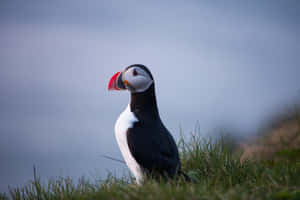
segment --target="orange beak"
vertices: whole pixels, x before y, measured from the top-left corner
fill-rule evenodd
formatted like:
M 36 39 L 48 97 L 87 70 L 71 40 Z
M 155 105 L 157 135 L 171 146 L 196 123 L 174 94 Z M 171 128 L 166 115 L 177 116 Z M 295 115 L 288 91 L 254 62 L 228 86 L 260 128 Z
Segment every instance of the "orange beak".
M 119 77 L 121 73 L 122 72 L 118 72 L 114 74 L 111 78 L 108 85 L 108 90 L 122 90 L 117 86 L 117 82 Z

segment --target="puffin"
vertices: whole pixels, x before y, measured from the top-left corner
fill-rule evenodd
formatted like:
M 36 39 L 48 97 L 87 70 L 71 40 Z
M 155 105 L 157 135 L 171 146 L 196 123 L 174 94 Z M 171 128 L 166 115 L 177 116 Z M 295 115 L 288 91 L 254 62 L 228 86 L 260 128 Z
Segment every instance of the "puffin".
M 155 92 L 155 85 L 153 77 L 150 71 L 145 65 L 139 64 L 134 64 L 127 67 L 122 71 L 115 73 L 111 78 L 108 85 L 108 90 L 114 90 L 119 91 L 128 90 L 130 93 L 130 101 L 127 107 L 120 115 L 115 124 L 115 133 L 116 139 L 123 157 L 128 167 L 136 179 L 137 184 L 141 184 L 149 174 L 154 177 L 172 178 L 183 173 L 186 176 L 181 170 L 181 165 L 177 146 L 172 136 L 161 120 L 158 109 Z

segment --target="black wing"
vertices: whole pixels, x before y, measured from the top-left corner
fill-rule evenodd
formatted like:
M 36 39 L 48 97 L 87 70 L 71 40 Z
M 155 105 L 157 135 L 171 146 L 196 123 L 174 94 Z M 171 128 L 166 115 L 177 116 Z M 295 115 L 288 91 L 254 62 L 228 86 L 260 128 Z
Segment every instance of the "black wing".
M 136 160 L 142 167 L 150 172 L 154 170 L 163 171 L 167 172 L 170 175 L 174 175 L 178 169 L 180 171 L 180 164 L 177 147 L 172 137 L 166 128 L 160 123 L 151 126 L 146 124 L 141 125 L 139 122 L 134 124 L 133 128 L 127 129 L 127 139 L 129 148 L 131 153 Z

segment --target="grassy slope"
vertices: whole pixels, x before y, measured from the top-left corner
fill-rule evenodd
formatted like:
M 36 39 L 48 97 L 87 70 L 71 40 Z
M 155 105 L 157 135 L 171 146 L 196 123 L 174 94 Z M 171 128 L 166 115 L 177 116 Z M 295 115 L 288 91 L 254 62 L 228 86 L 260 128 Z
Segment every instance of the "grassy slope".
M 74 184 L 69 178 L 61 178 L 57 180 L 51 180 L 46 186 L 41 185 L 38 177 L 34 176 L 34 180 L 23 188 L 11 189 L 10 196 L 14 199 L 46 199 L 141 199 L 145 200 L 170 199 L 226 199 L 230 200 L 241 199 L 300 199 L 300 163 L 297 161 L 282 160 L 278 161 L 246 161 L 240 162 L 240 155 L 233 153 L 228 150 L 222 139 L 216 142 L 202 140 L 198 135 L 194 135 L 187 144 L 182 139 L 179 143 L 183 168 L 193 180 L 193 183 L 187 182 L 180 178 L 167 182 L 157 182 L 153 180 L 147 180 L 141 187 L 134 184 L 132 179 L 128 178 L 119 179 L 109 176 L 105 181 L 98 184 L 91 184 L 87 181 L 81 180 L 79 184 Z M 5 199 L 6 197 L 3 193 L 0 198 Z

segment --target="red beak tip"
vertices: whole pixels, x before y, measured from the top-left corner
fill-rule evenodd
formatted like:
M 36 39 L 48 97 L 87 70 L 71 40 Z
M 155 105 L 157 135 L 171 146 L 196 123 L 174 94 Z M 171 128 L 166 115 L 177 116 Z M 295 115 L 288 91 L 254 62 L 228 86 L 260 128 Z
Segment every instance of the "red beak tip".
M 108 86 L 108 88 L 109 92 L 111 90 L 120 90 L 117 86 L 117 79 L 120 73 L 121 72 L 118 72 L 112 76 L 110 80 Z

